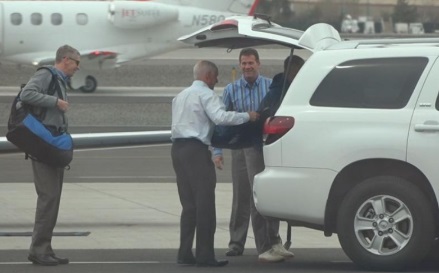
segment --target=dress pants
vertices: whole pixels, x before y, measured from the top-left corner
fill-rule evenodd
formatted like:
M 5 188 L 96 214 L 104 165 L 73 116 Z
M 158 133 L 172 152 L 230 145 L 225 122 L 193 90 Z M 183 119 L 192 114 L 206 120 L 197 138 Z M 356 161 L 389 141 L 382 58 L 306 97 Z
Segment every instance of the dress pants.
M 281 242 L 279 235 L 279 221 L 265 218 L 256 210 L 252 194 L 253 190 L 253 179 L 256 174 L 263 171 L 265 167 L 263 158 L 262 147 L 252 147 L 236 150 L 232 150 L 232 176 L 233 190 L 232 209 L 229 227 L 230 233 L 229 249 L 236 249 L 243 252 L 245 245 L 250 217 L 252 221 L 252 226 L 255 238 L 255 242 L 258 253 L 260 254 L 270 249 L 275 244 Z
M 32 240 L 29 252 L 33 255 L 49 255 L 54 254 L 51 244 L 53 231 L 57 221 L 60 203 L 63 182 L 64 170 L 63 168 L 55 168 L 38 161 L 32 160 L 33 171 L 35 188 L 37 193 L 37 201 L 34 227 L 33 231 Z
M 206 263 L 213 262 L 215 258 L 214 249 L 214 235 L 216 228 L 216 221 L 215 198 L 216 176 L 215 169 L 208 146 L 197 140 L 191 139 L 185 140 L 180 139 L 179 141 L 174 141 L 171 151 L 173 166 L 177 179 L 177 184 L 180 201 L 182 206 L 182 210 L 180 222 L 180 245 L 178 253 L 178 260 L 190 260 L 194 258 L 192 251 L 194 236 L 196 231 L 196 247 L 195 258 L 197 263 Z

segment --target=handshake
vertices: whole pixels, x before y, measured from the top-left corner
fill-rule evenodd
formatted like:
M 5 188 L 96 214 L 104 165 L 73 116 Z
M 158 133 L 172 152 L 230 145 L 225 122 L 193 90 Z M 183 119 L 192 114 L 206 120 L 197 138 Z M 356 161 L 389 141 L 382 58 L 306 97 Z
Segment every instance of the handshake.
M 260 114 L 256 112 L 251 111 L 253 112 L 248 112 L 250 118 L 250 122 L 251 121 L 253 122 L 258 120 L 260 116 Z

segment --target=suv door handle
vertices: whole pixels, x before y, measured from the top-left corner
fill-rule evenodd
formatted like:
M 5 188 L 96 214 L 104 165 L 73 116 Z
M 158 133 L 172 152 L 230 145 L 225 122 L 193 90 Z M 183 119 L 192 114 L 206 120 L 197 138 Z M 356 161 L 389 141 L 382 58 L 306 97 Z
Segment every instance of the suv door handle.
M 414 128 L 416 132 L 434 132 L 439 131 L 439 123 L 434 122 L 434 124 L 431 123 L 431 122 L 427 122 L 423 124 L 415 124 Z

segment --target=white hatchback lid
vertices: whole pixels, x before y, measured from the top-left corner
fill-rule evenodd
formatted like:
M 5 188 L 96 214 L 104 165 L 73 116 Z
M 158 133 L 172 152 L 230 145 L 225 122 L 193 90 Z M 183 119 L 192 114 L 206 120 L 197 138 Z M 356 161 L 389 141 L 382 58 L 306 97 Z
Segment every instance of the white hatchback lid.
M 313 52 L 325 49 L 332 45 L 341 41 L 339 33 L 330 25 L 323 23 L 319 23 L 311 26 L 304 32 L 300 30 L 283 27 L 270 21 L 266 16 L 235 16 L 229 17 L 220 22 L 201 29 L 193 33 L 180 37 L 178 40 L 188 44 L 192 44 L 199 47 L 222 47 L 232 49 L 272 44 L 277 44 L 289 47 L 301 49 L 307 49 Z

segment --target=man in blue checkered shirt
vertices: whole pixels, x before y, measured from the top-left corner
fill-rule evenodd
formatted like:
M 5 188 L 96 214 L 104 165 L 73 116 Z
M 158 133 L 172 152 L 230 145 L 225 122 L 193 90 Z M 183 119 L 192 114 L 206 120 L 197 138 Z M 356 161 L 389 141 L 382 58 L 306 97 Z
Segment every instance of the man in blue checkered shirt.
M 258 260 L 262 262 L 278 262 L 295 255 L 283 248 L 279 234 L 279 221 L 275 220 L 268 220 L 257 212 L 252 196 L 253 181 L 254 175 L 264 170 L 264 163 L 262 149 L 262 143 L 248 148 L 232 150 L 232 169 L 233 199 L 231 217 L 229 226 L 230 232 L 230 236 L 229 249 L 226 253 L 227 256 L 239 256 L 243 254 L 250 218 L 251 217 L 256 246 L 259 255 Z M 267 93 L 272 80 L 259 74 L 260 63 L 258 51 L 250 47 L 241 50 L 239 57 L 239 63 L 242 73 L 242 77 L 226 86 L 223 95 L 223 100 L 227 111 L 232 111 L 245 112 L 258 110 L 260 103 Z M 223 169 L 223 159 L 222 150 L 215 148 L 213 161 L 218 169 Z

